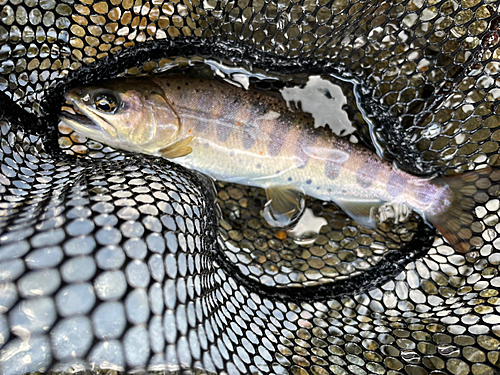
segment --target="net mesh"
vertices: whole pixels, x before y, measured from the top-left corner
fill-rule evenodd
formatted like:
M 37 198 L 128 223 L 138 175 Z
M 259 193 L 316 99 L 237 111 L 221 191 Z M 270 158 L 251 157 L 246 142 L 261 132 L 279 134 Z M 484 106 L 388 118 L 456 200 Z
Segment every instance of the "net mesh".
M 110 1 L 0 0 L 0 373 L 8 375 L 31 373 L 112 373 L 138 370 L 152 373 L 303 374 L 425 374 L 500 374 L 499 251 L 498 181 L 478 181 L 465 197 L 475 206 L 475 215 L 461 232 L 478 250 L 464 254 L 457 253 L 415 214 L 403 223 L 387 222 L 370 231 L 350 219 L 334 205 L 308 199 L 307 208 L 324 223 L 318 236 L 297 242 L 281 229 L 269 227 L 261 213 L 266 198 L 260 189 L 220 183 L 214 188 L 205 177 L 164 160 L 123 153 L 86 139 L 58 125 L 64 90 L 99 79 L 169 71 L 206 76 L 214 76 L 213 61 L 224 63 L 226 79 L 241 67 L 249 72 L 251 85 L 267 90 L 305 84 L 309 75 L 320 74 L 334 82 L 351 82 L 342 88 L 348 99 L 347 111 L 360 139 L 408 172 L 429 177 L 435 173 L 450 175 L 486 166 L 498 167 L 499 116 L 498 111 L 500 62 L 497 50 L 500 25 L 497 2 L 491 1 L 275 1 Z

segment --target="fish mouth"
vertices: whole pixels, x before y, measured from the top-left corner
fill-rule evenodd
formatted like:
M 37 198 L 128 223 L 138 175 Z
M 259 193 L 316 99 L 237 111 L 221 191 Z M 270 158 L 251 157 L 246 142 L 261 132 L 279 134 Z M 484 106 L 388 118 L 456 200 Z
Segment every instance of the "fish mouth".
M 115 127 L 105 119 L 98 117 L 75 97 L 76 94 L 70 92 L 66 94 L 66 101 L 71 105 L 72 112 L 65 110 L 61 111 L 59 115 L 60 120 L 66 125 L 74 130 L 79 132 L 87 136 L 97 138 L 96 140 L 101 140 L 103 135 L 113 136 L 117 137 L 117 131 Z
M 102 130 L 101 126 L 94 122 L 89 117 L 82 114 L 74 113 L 67 111 L 62 111 L 59 116 L 60 120 L 69 126 L 73 128 L 72 124 L 73 125 L 78 125 L 78 127 L 82 127 L 89 128 L 95 130 Z

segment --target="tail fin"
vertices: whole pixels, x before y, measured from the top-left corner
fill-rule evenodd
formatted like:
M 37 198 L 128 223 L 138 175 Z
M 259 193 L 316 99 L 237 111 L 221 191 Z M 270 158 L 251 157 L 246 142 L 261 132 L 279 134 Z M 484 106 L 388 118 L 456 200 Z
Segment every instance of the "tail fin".
M 449 207 L 446 211 L 434 216 L 428 214 L 426 218 L 443 236 L 454 248 L 457 252 L 464 253 L 469 252 L 472 248 L 482 246 L 483 242 L 481 234 L 484 229 L 482 224 L 474 213 L 475 209 L 479 204 L 486 203 L 491 197 L 498 196 L 500 191 L 500 187 L 498 181 L 500 181 L 500 169 L 487 168 L 469 172 L 455 176 L 437 178 L 434 182 L 439 185 L 447 185 L 453 193 Z

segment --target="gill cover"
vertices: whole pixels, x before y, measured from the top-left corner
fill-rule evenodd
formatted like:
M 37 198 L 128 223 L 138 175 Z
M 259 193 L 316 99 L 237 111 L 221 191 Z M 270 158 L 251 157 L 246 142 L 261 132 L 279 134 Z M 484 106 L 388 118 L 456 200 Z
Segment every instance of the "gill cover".
M 128 78 L 107 81 L 100 85 L 88 86 L 71 90 L 66 95 L 67 100 L 83 113 L 91 123 L 75 116 L 61 115 L 62 121 L 75 130 L 89 137 L 115 147 L 131 151 L 159 155 L 161 150 L 176 142 L 181 126 L 179 119 L 173 108 L 168 102 L 161 88 L 149 79 L 132 79 Z

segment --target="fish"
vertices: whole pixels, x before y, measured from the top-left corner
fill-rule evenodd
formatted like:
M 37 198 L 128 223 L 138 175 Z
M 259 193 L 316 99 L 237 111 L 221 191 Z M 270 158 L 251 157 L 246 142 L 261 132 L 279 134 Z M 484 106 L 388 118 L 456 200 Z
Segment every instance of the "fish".
M 478 181 L 500 179 L 499 170 L 490 167 L 453 176 L 440 176 L 431 179 L 419 177 L 398 169 L 363 146 L 352 143 L 324 128 L 314 128 L 312 117 L 306 113 L 290 109 L 282 98 L 255 90 L 245 90 L 225 82 L 209 79 L 179 75 L 154 75 L 141 77 L 113 79 L 71 89 L 65 93 L 65 98 L 77 111 L 61 111 L 60 118 L 61 122 L 84 136 L 122 150 L 162 157 L 189 169 L 195 170 L 221 181 L 264 188 L 275 216 L 287 217 L 296 209 L 303 194 L 338 205 L 346 214 L 362 225 L 372 228 L 376 225 L 373 211 L 384 204 L 403 204 L 419 214 L 429 225 L 433 225 L 457 252 L 465 253 L 477 246 L 470 228 L 473 221 L 474 200 L 469 197 L 477 190 Z

